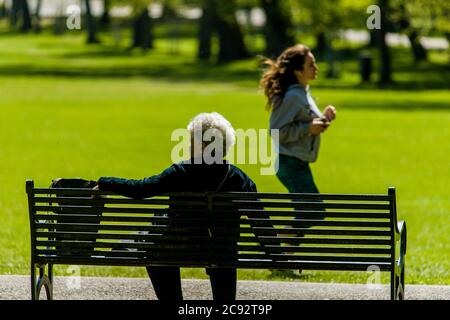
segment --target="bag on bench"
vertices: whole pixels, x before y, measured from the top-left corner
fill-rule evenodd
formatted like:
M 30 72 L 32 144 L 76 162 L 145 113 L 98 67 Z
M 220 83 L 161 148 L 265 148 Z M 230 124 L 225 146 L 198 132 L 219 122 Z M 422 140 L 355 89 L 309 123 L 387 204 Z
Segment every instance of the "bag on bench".
M 60 237 L 56 236 L 55 240 L 65 242 L 65 241 L 69 242 L 73 240 L 79 240 L 76 234 L 96 233 L 99 231 L 100 219 L 104 206 L 102 204 L 91 206 L 84 206 L 79 200 L 83 198 L 91 198 L 91 196 L 86 197 L 86 195 L 80 194 L 75 194 L 72 196 L 65 196 L 65 198 L 70 197 L 74 198 L 73 202 L 66 200 L 63 204 L 59 204 L 58 209 L 54 212 L 60 215 L 57 221 L 67 224 L 77 224 L 79 225 L 68 226 L 64 226 L 64 229 L 53 231 L 57 231 L 71 233 Z M 69 179 L 65 178 L 59 178 L 52 181 L 50 188 L 68 188 L 91 189 L 97 185 L 96 181 L 74 178 Z M 80 256 L 90 256 L 95 247 L 95 237 L 91 240 L 83 237 L 82 240 L 87 242 L 81 247 L 74 248 L 70 243 L 62 247 L 67 249 L 67 254 L 71 253 L 72 255 L 76 253 Z M 88 224 L 79 222 L 77 215 L 92 215 Z M 63 248 L 58 246 L 58 249 Z

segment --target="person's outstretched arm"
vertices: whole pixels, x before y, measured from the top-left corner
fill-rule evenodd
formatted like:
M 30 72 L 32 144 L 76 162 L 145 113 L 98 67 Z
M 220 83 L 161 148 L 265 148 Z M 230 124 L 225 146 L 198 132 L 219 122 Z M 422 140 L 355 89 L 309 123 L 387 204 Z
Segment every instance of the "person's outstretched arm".
M 101 177 L 98 181 L 98 188 L 101 190 L 110 191 L 128 197 L 137 199 L 150 197 L 171 191 L 176 191 L 181 184 L 181 173 L 174 164 L 160 174 L 142 179 L 128 179 L 113 177 Z

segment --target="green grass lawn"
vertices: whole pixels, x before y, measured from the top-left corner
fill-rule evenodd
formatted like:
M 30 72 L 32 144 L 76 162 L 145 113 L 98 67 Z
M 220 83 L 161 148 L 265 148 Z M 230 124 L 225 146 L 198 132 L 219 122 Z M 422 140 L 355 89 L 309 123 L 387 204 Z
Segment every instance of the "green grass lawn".
M 81 37 L 38 36 L 0 36 L 0 221 L 0 274 L 29 274 L 29 234 L 28 215 L 24 179 L 33 178 L 37 186 L 46 187 L 55 177 L 80 177 L 92 179 L 105 175 L 139 178 L 158 173 L 170 164 L 170 152 L 176 143 L 169 138 L 175 128 L 184 128 L 190 119 L 199 112 L 219 111 L 232 122 L 235 128 L 267 128 L 269 114 L 264 111 L 265 100 L 257 88 L 258 72 L 254 59 L 227 65 L 196 64 L 192 57 L 193 51 L 189 41 L 184 44 L 181 55 L 168 55 L 162 41 L 157 51 L 144 55 L 137 52 L 125 53 L 110 46 L 85 48 Z M 407 221 L 408 235 L 408 250 L 406 260 L 406 283 L 450 284 L 449 163 L 450 94 L 446 89 L 410 90 L 395 89 L 381 90 L 371 87 L 357 87 L 357 75 L 350 73 L 341 80 L 345 85 L 334 89 L 335 80 L 321 80 L 313 90 L 320 106 L 332 103 L 338 108 L 338 118 L 324 135 L 319 159 L 312 167 L 318 187 L 325 193 L 386 193 L 389 185 L 397 187 L 399 219 Z M 370 274 L 361 273 L 304 271 L 298 281 L 366 282 Z M 282 192 L 286 191 L 274 176 L 261 176 L 259 165 L 241 165 L 253 179 L 261 192 Z M 82 275 L 146 276 L 143 268 L 81 267 Z M 239 270 L 239 279 L 280 279 L 265 271 Z M 202 269 L 184 269 L 183 277 L 207 278 Z M 56 273 L 65 276 L 67 268 L 58 265 Z M 404 73 L 400 70 L 397 76 L 412 80 Z

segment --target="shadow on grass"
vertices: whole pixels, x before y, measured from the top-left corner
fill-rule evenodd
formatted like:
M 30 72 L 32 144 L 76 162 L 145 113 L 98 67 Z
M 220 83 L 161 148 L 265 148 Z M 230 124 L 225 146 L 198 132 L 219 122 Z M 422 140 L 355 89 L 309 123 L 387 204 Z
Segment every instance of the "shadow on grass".
M 0 67 L 0 76 L 15 76 L 61 78 L 72 79 L 76 78 L 85 79 L 124 79 L 136 77 L 140 77 L 172 83 L 196 83 L 201 86 L 207 83 L 228 83 L 250 88 L 257 90 L 259 81 L 260 72 L 246 69 L 229 69 L 225 66 L 210 65 L 206 64 L 187 63 L 183 65 L 157 66 L 150 66 L 143 68 L 131 68 L 127 66 L 118 66 L 111 68 L 84 67 L 48 68 L 31 64 L 8 67 Z M 417 91 L 425 91 L 432 88 L 442 89 L 442 85 L 438 82 L 428 82 L 421 87 L 421 83 L 413 82 L 391 83 L 381 87 L 373 83 L 367 84 L 350 85 L 349 83 L 338 81 L 334 84 L 314 84 L 314 89 L 329 89 L 338 90 L 343 92 L 348 91 L 345 107 L 351 109 L 394 110 L 412 111 L 417 110 L 450 110 L 450 104 L 445 98 L 429 100 L 416 100 Z M 396 92 L 402 95 L 403 99 L 395 99 Z M 403 91 L 414 91 L 414 95 L 410 96 Z
M 179 64 L 125 65 L 97 66 L 75 65 L 67 64 L 63 66 L 56 65 L 48 66 L 29 63 L 25 64 L 5 65 L 0 65 L 0 76 L 38 76 L 92 78 L 119 78 L 142 77 L 173 82 L 225 82 L 241 84 L 242 82 L 253 83 L 256 88 L 260 79 L 261 71 L 256 64 L 254 69 L 230 68 L 225 64 L 214 64 L 190 62 Z M 440 70 L 436 71 L 431 75 L 427 72 L 417 72 L 411 75 L 414 79 L 396 80 L 396 73 L 393 73 L 394 82 L 389 83 L 378 83 L 374 81 L 367 83 L 353 83 L 343 79 L 322 79 L 314 84 L 315 88 L 333 89 L 398 90 L 448 89 L 450 81 L 450 71 Z M 115 53 L 109 52 L 112 57 Z
M 317 281 L 321 278 L 316 275 L 310 273 L 300 272 L 298 270 L 286 269 L 273 269 L 272 268 L 271 273 L 268 277 L 269 280 L 282 281 L 290 281 L 294 280 L 310 282 Z
M 356 99 L 354 100 L 350 99 L 346 101 L 345 106 L 346 109 L 359 110 L 357 109 L 363 110 L 367 109 L 376 110 L 388 110 L 411 111 L 421 111 L 425 110 L 430 111 L 435 111 L 446 110 L 450 111 L 450 104 L 447 100 L 443 99 L 439 101 L 416 101 L 412 96 L 411 98 L 398 101 L 390 99 L 385 101 L 382 96 L 384 94 L 380 91 L 381 98 L 380 96 L 375 99 L 368 98 L 361 102 L 361 99 Z
M 166 80 L 172 82 L 253 82 L 257 87 L 259 81 L 260 73 L 257 69 L 253 70 L 241 69 L 228 70 L 224 65 L 218 65 L 195 63 L 185 63 L 181 65 L 176 64 L 166 65 L 153 65 L 149 66 L 141 65 L 137 66 L 123 65 L 119 65 L 103 67 L 95 66 L 72 66 L 68 65 L 64 67 L 54 66 L 49 67 L 32 64 L 30 63 L 11 66 L 0 66 L 0 76 L 38 76 L 61 77 L 98 78 L 119 78 L 142 77 L 158 80 Z
M 270 274 L 269 279 L 283 280 L 296 279 L 301 279 L 305 277 L 303 276 L 302 275 L 302 274 L 295 270 L 287 269 L 272 269 L 271 272 L 271 276 Z

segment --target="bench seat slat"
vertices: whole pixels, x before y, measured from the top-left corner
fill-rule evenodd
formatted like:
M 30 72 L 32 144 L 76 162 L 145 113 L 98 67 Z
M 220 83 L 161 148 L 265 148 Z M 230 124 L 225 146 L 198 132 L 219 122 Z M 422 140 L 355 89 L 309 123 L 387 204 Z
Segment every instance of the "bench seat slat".
M 86 265 L 109 266 L 125 266 L 144 267 L 154 265 L 158 266 L 163 265 L 167 265 L 180 266 L 179 262 L 171 260 L 161 260 L 156 262 L 146 261 L 142 259 L 117 257 L 113 258 L 93 257 L 78 257 L 75 255 L 65 257 L 53 256 L 48 256 L 42 257 L 40 256 L 36 257 L 35 262 L 37 264 L 42 264 L 46 263 L 53 264 L 78 265 Z M 209 266 L 209 263 L 205 261 L 201 261 L 189 262 L 184 262 L 184 267 L 205 267 Z
M 344 270 L 363 271 L 367 272 L 368 268 L 374 265 L 378 266 L 382 271 L 389 271 L 391 267 L 391 263 L 384 263 L 380 262 L 375 264 L 371 262 L 331 262 L 333 263 L 328 262 L 304 261 L 285 261 L 287 262 L 278 261 L 274 263 L 270 261 L 265 261 L 245 260 L 243 259 L 239 261 L 239 268 L 246 268 L 250 269 L 259 268 L 278 268 L 291 269 L 314 270 Z M 233 266 L 230 264 L 224 264 L 223 267 L 229 266 Z
M 327 262 L 305 261 L 298 262 L 292 261 L 281 261 L 275 262 L 268 260 L 241 259 L 233 264 L 226 262 L 220 265 L 215 265 L 215 267 L 224 267 L 252 269 L 270 269 L 274 268 L 287 269 L 320 270 L 347 270 L 367 272 L 368 268 L 374 265 L 378 266 L 381 271 L 389 271 L 391 267 L 391 263 L 379 263 L 363 262 L 359 263 L 341 262 L 337 262 L 331 263 Z M 61 258 L 59 257 L 46 257 L 43 259 L 37 259 L 35 263 L 46 263 L 72 265 L 124 266 L 132 266 L 136 267 L 165 265 L 170 266 L 180 266 L 178 261 L 169 260 L 154 262 L 137 259 L 121 258 L 93 258 L 87 259 L 83 257 L 78 258 L 74 257 Z M 192 262 L 185 262 L 181 267 L 212 267 L 208 262 L 194 261 Z

